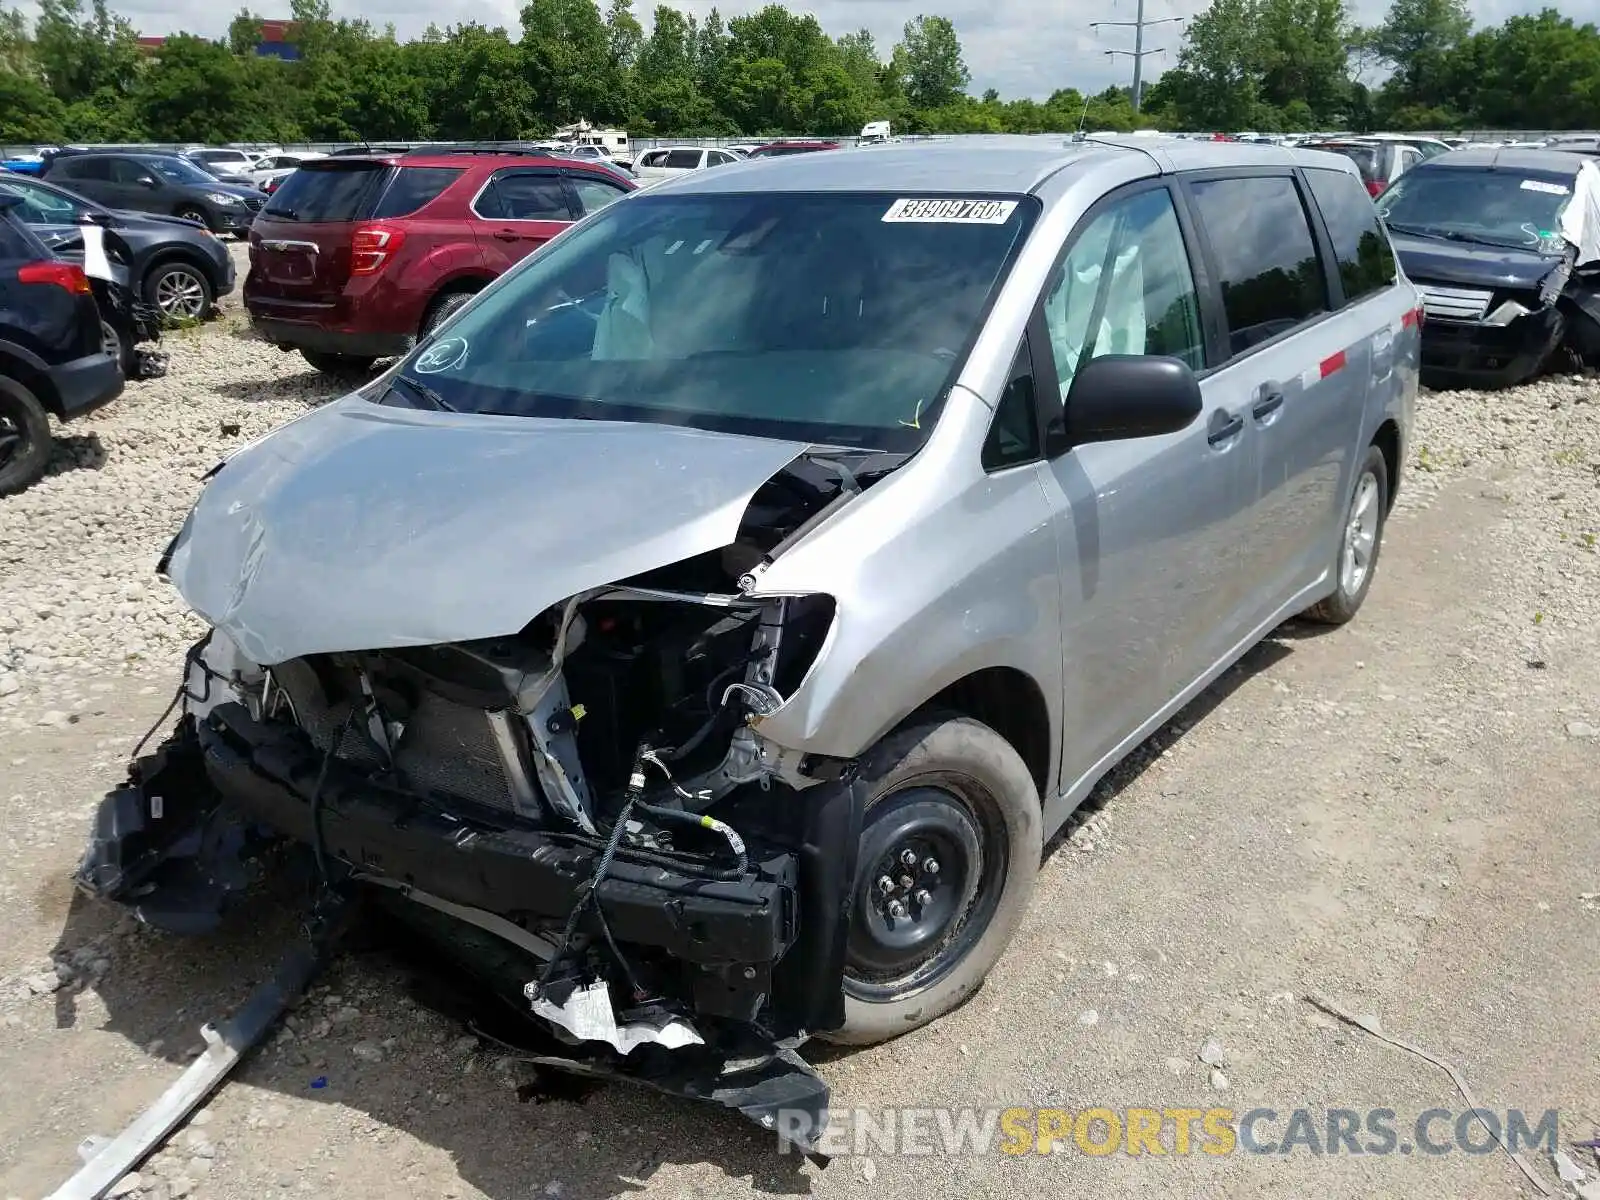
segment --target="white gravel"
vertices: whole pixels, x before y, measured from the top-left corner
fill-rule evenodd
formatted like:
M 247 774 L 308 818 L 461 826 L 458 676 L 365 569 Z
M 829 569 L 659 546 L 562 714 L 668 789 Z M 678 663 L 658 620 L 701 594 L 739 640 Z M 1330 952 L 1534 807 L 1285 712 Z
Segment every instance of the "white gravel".
M 113 668 L 176 687 L 176 663 L 203 628 L 171 586 L 154 573 L 155 564 L 198 493 L 201 477 L 231 450 L 341 393 L 341 387 L 316 374 L 298 354 L 287 354 L 248 336 L 240 313 L 231 305 L 217 323 L 168 335 L 162 347 L 170 352 L 170 369 L 163 379 L 131 383 L 117 401 L 86 419 L 55 426 L 56 442 L 47 477 L 22 494 L 0 500 L 0 729 L 68 723 L 88 703 L 77 683 Z

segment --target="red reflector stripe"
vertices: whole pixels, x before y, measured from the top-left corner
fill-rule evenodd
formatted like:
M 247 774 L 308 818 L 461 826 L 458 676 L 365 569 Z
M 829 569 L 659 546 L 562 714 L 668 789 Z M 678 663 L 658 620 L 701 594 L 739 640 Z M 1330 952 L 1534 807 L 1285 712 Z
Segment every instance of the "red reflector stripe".
M 1402 314 L 1401 322 L 1403 328 L 1409 328 L 1418 324 L 1421 313 L 1421 309 L 1411 309 Z
M 1320 365 L 1320 378 L 1326 378 L 1346 366 L 1346 352 L 1340 351 L 1322 361 Z

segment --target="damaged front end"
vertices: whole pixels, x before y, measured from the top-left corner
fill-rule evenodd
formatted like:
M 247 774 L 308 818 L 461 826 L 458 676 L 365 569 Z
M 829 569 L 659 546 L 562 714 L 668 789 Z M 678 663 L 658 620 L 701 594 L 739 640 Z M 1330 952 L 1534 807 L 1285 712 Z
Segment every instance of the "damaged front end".
M 803 453 L 752 492 L 728 544 L 566 597 L 511 634 L 432 644 L 308 651 L 263 667 L 220 625 L 189 654 L 179 723 L 157 751 L 134 762 L 128 783 L 107 795 L 76 879 L 87 892 L 131 906 L 143 921 L 174 931 L 203 932 L 285 852 L 311 858 L 323 882 L 402 896 L 487 933 L 520 952 L 519 1004 L 559 1050 L 534 1057 L 539 1064 L 623 1079 L 737 1108 L 769 1130 L 822 1130 L 828 1090 L 794 1051 L 809 1034 L 841 1025 L 845 936 L 862 811 L 848 762 L 789 751 L 761 737 L 760 725 L 801 683 L 828 637 L 835 612 L 827 595 L 752 596 L 746 575 L 899 462 L 891 455 Z M 811 1134 L 789 1135 L 809 1151 Z

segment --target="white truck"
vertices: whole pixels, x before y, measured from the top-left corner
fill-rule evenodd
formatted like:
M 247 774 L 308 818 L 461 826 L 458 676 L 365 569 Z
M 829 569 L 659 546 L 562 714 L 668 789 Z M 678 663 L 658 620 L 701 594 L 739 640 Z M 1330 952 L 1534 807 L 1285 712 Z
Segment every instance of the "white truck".
M 859 136 L 859 143 L 864 146 L 879 144 L 887 142 L 891 139 L 891 123 L 887 120 L 876 120 L 868 123 L 863 127 Z

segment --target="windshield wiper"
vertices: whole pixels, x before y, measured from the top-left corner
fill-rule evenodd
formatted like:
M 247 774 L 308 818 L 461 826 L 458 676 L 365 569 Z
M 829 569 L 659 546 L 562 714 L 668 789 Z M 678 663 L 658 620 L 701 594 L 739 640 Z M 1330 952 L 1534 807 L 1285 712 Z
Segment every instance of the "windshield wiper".
M 277 210 L 268 210 L 265 214 L 276 218 L 280 218 L 292 221 L 299 221 L 300 217 L 297 211 L 290 209 L 281 209 Z
M 437 410 L 449 412 L 460 412 L 434 389 L 403 375 L 397 375 L 391 382 L 391 390 L 400 385 L 415 398 L 425 401 Z
M 1450 235 L 1444 232 L 1423 227 L 1400 224 L 1387 220 L 1386 224 L 1391 231 L 1405 235 L 1422 237 L 1437 240 L 1454 240 Z

